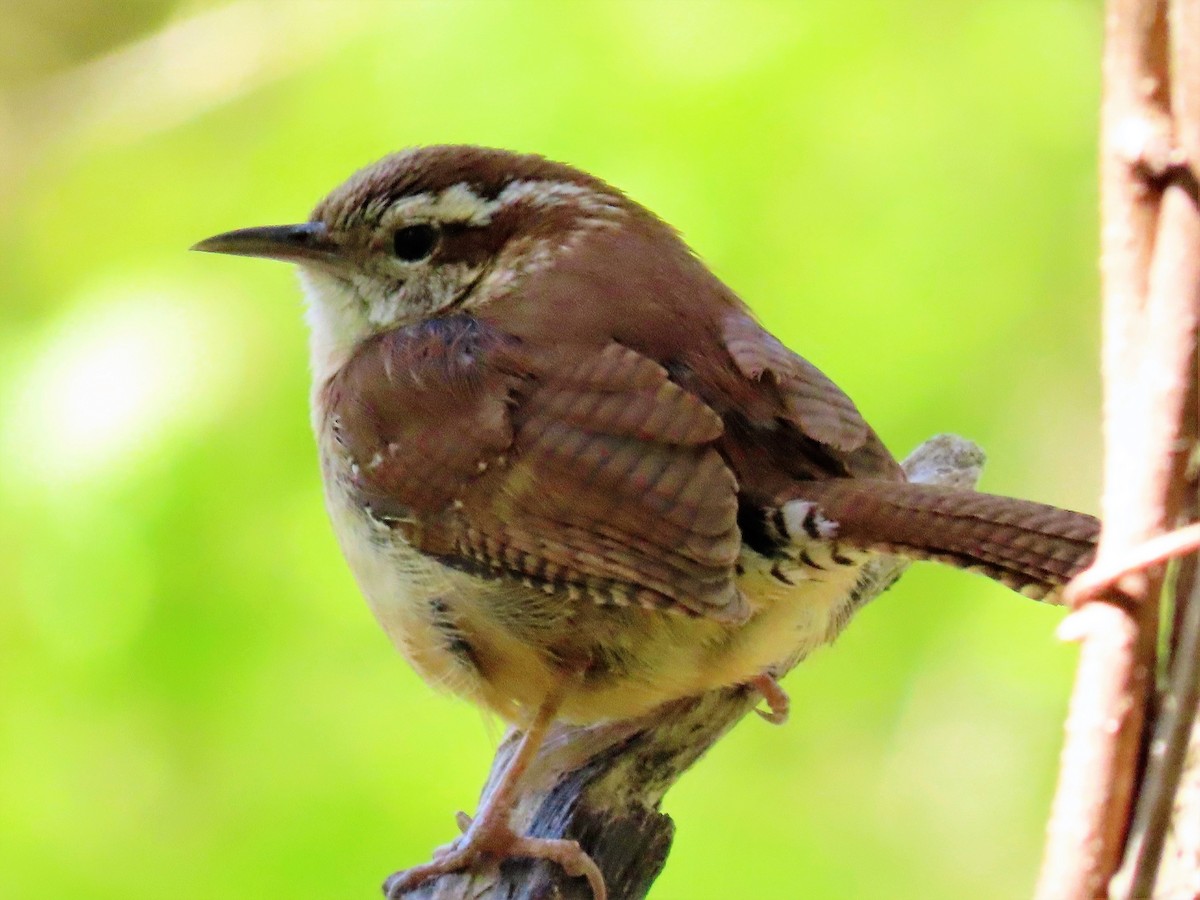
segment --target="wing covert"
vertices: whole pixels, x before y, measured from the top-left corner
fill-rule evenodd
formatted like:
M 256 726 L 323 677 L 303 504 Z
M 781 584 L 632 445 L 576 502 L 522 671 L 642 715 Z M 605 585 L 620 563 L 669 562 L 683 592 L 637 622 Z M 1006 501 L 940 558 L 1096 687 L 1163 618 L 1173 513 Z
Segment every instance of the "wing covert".
M 387 333 L 361 348 L 327 388 L 327 404 L 340 444 L 353 462 L 352 490 L 373 515 L 395 525 L 419 549 L 446 562 L 604 602 L 662 607 L 734 621 L 749 613 L 733 581 L 739 546 L 736 479 L 713 445 L 723 432 L 722 419 L 699 399 L 670 380 L 664 367 L 619 343 L 553 355 L 552 368 L 514 341 L 467 316 L 451 316 Z

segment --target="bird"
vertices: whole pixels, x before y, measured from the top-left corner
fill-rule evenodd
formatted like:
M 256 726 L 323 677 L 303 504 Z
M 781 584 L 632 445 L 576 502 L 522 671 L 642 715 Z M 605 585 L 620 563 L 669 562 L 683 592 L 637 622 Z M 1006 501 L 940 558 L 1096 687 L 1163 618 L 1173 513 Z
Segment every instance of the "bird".
M 505 774 L 473 818 L 460 814 L 461 835 L 424 864 L 391 875 L 383 889 L 393 899 L 437 876 L 518 856 L 553 860 L 605 900 L 605 879 L 577 842 L 515 834 L 508 817 L 523 775 L 553 722 L 594 723 L 642 716 L 671 701 L 735 684 L 760 690 L 772 722 L 786 719 L 787 696 L 776 680 L 780 664 L 832 641 L 860 604 L 865 565 L 880 553 L 931 560 L 982 573 L 1029 597 L 1050 596 L 1092 561 L 1099 525 L 1090 515 L 959 488 L 913 484 L 852 401 L 830 378 L 771 334 L 665 221 L 598 177 L 539 155 L 464 144 L 406 148 L 362 169 L 326 196 L 302 224 L 240 228 L 202 240 L 194 250 L 286 261 L 299 267 L 310 337 L 311 406 L 327 509 L 345 558 L 378 622 L 421 678 L 502 717 L 522 734 Z

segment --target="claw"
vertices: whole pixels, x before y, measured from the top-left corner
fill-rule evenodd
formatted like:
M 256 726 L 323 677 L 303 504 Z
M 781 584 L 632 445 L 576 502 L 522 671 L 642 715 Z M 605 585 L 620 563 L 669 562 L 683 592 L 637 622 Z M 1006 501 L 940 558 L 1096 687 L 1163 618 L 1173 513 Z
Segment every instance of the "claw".
M 472 829 L 470 816 L 459 813 L 459 825 L 465 818 L 469 827 L 462 838 L 437 850 L 431 862 L 395 873 L 384 882 L 383 891 L 387 900 L 399 900 L 409 891 L 438 876 L 475 868 L 482 863 L 493 863 L 512 858 L 528 858 L 548 860 L 561 866 L 570 877 L 583 877 L 587 879 L 595 900 L 608 900 L 603 877 L 598 867 L 575 840 L 536 838 L 517 835 L 504 823 Z
M 559 864 L 570 877 L 586 877 L 595 900 L 607 900 L 607 892 L 601 870 L 575 840 L 536 838 L 516 834 L 509 824 L 518 784 L 544 739 L 560 700 L 558 694 L 552 694 L 543 702 L 534 720 L 525 731 L 497 784 L 473 818 L 460 810 L 454 818 L 463 834 L 454 841 L 436 850 L 430 862 L 391 875 L 384 883 L 383 890 L 387 900 L 400 900 L 407 892 L 436 877 L 516 858 L 544 859 Z
M 787 721 L 790 708 L 790 698 L 774 676 L 767 671 L 746 683 L 751 687 L 759 692 L 769 709 L 756 708 L 755 712 L 770 724 L 781 725 Z

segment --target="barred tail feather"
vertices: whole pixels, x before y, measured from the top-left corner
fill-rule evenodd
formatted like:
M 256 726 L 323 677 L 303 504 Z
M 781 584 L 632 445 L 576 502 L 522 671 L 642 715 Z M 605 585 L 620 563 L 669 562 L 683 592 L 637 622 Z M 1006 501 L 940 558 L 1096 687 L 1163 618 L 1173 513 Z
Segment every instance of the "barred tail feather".
M 1100 523 L 1094 517 L 1039 503 L 954 488 L 931 485 L 861 479 L 832 479 L 798 484 L 784 509 L 797 502 L 833 525 L 839 545 L 921 559 L 931 559 L 985 575 L 1025 595 L 1041 599 L 1066 583 L 1093 560 Z M 814 513 L 807 510 L 804 515 L 784 516 L 789 522 L 812 519 Z M 799 542 L 812 537 L 803 533 L 792 536 Z

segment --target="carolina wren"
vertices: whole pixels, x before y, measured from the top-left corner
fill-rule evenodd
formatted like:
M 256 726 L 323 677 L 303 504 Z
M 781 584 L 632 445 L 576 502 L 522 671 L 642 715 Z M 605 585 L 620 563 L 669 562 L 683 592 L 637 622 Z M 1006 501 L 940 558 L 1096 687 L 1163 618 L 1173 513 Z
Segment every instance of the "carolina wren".
M 1025 501 L 907 483 L 897 462 L 835 383 L 763 329 L 740 299 L 705 267 L 667 224 L 599 179 L 542 157 L 467 146 L 437 146 L 403 151 L 362 170 L 322 201 L 305 224 L 243 229 L 208 238 L 193 249 L 290 261 L 300 267 L 311 331 L 312 407 L 329 513 L 344 553 L 379 623 L 422 677 L 497 713 L 525 733 L 511 768 L 462 836 L 427 864 L 393 876 L 385 887 L 391 897 L 442 873 L 513 855 L 553 858 L 606 895 L 600 872 L 575 843 L 518 836 L 506 825 L 512 793 L 552 719 L 583 723 L 641 715 L 667 701 L 733 684 L 756 684 L 781 720 L 787 700 L 770 675 L 777 663 L 831 641 L 856 610 L 861 569 L 872 553 L 902 554 L 978 571 L 1036 598 L 1061 585 L 1090 560 L 1099 523 L 1088 516 Z

